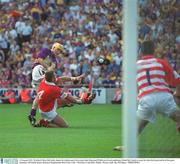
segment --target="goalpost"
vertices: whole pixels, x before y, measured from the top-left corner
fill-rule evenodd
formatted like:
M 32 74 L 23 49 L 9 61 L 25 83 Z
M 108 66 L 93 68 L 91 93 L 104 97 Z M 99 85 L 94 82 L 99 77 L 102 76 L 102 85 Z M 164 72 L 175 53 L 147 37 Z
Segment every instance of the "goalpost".
M 137 0 L 123 0 L 123 55 L 123 107 L 123 147 L 124 145 L 123 157 L 128 158 L 136 158 L 137 156 L 137 128 L 136 109 L 137 105 L 136 98 L 137 93 L 136 88 L 136 71 L 137 49 L 137 26 L 138 22 L 137 5 Z

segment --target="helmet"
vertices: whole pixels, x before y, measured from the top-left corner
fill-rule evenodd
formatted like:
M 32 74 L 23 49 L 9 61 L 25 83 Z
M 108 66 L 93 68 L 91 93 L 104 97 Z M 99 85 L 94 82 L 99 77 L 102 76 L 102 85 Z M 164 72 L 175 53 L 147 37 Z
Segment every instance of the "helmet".
M 64 51 L 63 45 L 57 42 L 53 44 L 51 50 L 54 51 L 59 50 Z

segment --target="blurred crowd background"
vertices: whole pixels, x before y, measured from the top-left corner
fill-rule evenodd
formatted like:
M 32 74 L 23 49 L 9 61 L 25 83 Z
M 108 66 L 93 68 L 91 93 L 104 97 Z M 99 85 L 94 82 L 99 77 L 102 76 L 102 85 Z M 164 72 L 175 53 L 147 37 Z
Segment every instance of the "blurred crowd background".
M 31 87 L 31 67 L 33 62 L 41 48 L 45 47 L 50 48 L 54 42 L 58 42 L 62 43 L 68 52 L 69 56 L 60 60 L 56 72 L 58 76 L 66 75 L 67 76 L 76 76 L 83 73 L 87 75 L 84 82 L 88 84 L 93 78 L 96 85 L 102 85 L 106 87 L 115 87 L 121 84 L 122 64 L 123 57 L 122 50 L 123 43 L 122 40 L 122 0 L 20 0 L 16 1 L 10 0 L 0 0 L 0 84 L 1 88 L 26 86 L 24 87 Z M 156 46 L 156 56 L 162 58 L 167 59 L 176 71 L 180 74 L 180 0 L 139 0 L 139 18 L 138 23 L 139 37 L 138 35 L 139 49 L 144 40 L 152 39 Z M 102 55 L 110 61 L 110 65 L 98 65 L 95 58 Z

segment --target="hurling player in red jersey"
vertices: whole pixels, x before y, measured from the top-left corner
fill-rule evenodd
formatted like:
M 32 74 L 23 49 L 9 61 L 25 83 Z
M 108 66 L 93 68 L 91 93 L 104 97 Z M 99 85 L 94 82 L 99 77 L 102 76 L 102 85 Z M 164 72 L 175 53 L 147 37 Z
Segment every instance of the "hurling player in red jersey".
M 38 98 L 38 104 L 39 110 L 43 119 L 41 120 L 40 121 L 38 125 L 40 126 L 49 127 L 68 127 L 68 125 L 66 121 L 62 117 L 57 114 L 56 110 L 58 107 L 58 99 L 67 99 L 74 103 L 82 104 L 82 100 L 75 98 L 63 92 L 62 89 L 55 84 L 56 80 L 55 76 L 53 71 L 47 71 L 45 74 L 45 79 L 41 81 L 39 86 L 37 94 Z
M 180 76 L 173 69 L 169 63 L 165 60 L 154 57 L 154 45 L 152 41 L 145 41 L 142 45 L 142 53 L 141 57 L 137 62 L 137 74 L 138 96 L 138 106 L 137 115 L 139 119 L 138 126 L 138 134 L 141 134 L 145 127 L 150 123 L 155 122 L 157 113 L 170 118 L 171 119 L 176 122 L 176 126 L 178 131 L 180 132 L 180 112 L 175 101 L 175 98 L 178 99 L 180 98 Z M 173 96 L 173 92 L 169 86 L 176 87 L 176 90 Z M 118 146 L 113 149 L 118 150 L 123 150 L 123 147 Z
M 89 99 L 89 97 L 87 97 L 83 99 L 77 98 L 79 97 L 74 97 L 67 93 L 63 92 L 63 91 L 60 87 L 55 84 L 57 81 L 55 77 L 54 71 L 47 71 L 45 74 L 45 79 L 41 81 L 39 86 L 37 94 L 38 98 L 38 105 L 40 113 L 43 119 L 41 119 L 36 125 L 35 123 L 35 127 L 62 127 L 67 128 L 68 126 L 67 122 L 62 118 L 64 117 L 59 116 L 56 111 L 58 107 L 61 107 L 62 103 L 62 101 L 65 102 L 64 100 L 68 100 L 66 101 L 71 103 L 78 104 L 89 104 L 89 102 L 92 102 L 92 99 Z

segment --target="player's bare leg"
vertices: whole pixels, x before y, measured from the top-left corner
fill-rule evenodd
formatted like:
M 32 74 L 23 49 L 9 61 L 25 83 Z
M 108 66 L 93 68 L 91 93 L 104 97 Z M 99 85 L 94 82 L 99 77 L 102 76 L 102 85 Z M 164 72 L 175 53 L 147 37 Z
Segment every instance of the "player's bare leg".
M 176 126 L 179 133 L 180 131 L 180 110 L 177 110 L 171 114 L 170 117 L 171 119 L 177 123 Z
M 50 122 L 53 124 L 54 124 L 58 126 L 56 127 L 65 128 L 69 127 L 67 123 L 64 119 L 64 118 L 58 115 Z
M 138 123 L 138 134 L 141 134 L 142 132 L 149 122 L 150 121 L 145 120 L 141 120 L 141 118 Z
M 35 127 L 39 127 L 54 128 L 68 128 L 69 127 L 67 123 L 63 118 L 64 117 L 62 117 L 58 115 L 51 121 L 49 121 L 45 119 L 41 119 L 33 126 Z

